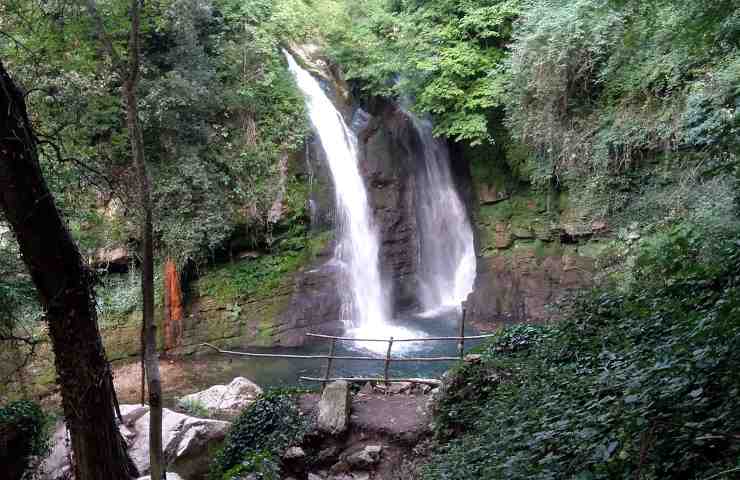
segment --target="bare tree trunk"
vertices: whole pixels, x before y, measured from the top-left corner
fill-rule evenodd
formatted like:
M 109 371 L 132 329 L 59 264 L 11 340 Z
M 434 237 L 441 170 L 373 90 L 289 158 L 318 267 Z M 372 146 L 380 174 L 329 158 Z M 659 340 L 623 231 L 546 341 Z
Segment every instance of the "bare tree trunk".
M 170 350 L 176 348 L 181 345 L 182 341 L 183 325 L 182 326 L 183 319 L 182 296 L 180 277 L 175 261 L 171 258 L 166 258 L 163 271 L 164 301 L 164 318 L 162 324 L 164 332 L 164 350 Z
M 139 188 L 139 199 L 143 215 L 141 222 L 142 261 L 141 284 L 143 300 L 144 362 L 149 397 L 150 415 L 150 450 L 151 479 L 165 479 L 165 469 L 162 442 L 162 411 L 161 382 L 157 352 L 157 343 L 156 325 L 154 319 L 154 283 L 152 210 L 150 196 L 150 184 L 145 161 L 143 137 L 139 121 L 137 89 L 140 72 L 140 42 L 139 38 L 140 16 L 140 7 L 139 0 L 131 0 L 131 18 L 132 22 L 128 48 L 129 57 L 128 74 L 123 86 L 123 91 L 126 108 L 126 122 L 131 144 L 133 162 L 137 173 Z
M 128 480 L 137 473 L 129 458 L 114 419 L 115 397 L 111 373 L 98 328 L 91 274 L 87 268 L 57 209 L 40 169 L 36 144 L 26 112 L 24 99 L 0 62 L 0 207 L 10 223 L 46 314 L 61 394 L 65 419 L 70 432 L 72 449 L 75 459 L 75 477 L 79 480 Z
M 123 86 L 123 98 L 126 109 L 126 124 L 131 143 L 132 159 L 137 175 L 141 213 L 141 252 L 142 262 L 141 283 L 143 302 L 143 318 L 142 333 L 144 368 L 146 378 L 150 411 L 150 443 L 149 448 L 151 471 L 151 479 L 165 479 L 165 468 L 162 444 L 162 410 L 161 381 L 157 351 L 157 342 L 156 325 L 154 321 L 154 283 L 152 211 L 150 197 L 150 183 L 145 162 L 143 137 L 139 119 L 137 89 L 140 76 L 140 28 L 141 0 L 130 0 L 131 28 L 128 45 L 128 65 L 124 64 L 118 57 L 112 42 L 104 30 L 104 22 L 98 11 L 95 0 L 87 0 L 87 8 L 96 24 L 98 37 L 111 60 L 115 69 L 119 71 L 125 80 Z

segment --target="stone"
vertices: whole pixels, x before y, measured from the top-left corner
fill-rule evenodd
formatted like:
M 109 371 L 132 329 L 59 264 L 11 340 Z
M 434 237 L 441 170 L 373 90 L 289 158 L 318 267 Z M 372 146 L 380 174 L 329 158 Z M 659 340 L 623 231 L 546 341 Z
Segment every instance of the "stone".
M 313 473 L 308 473 L 307 480 L 324 480 L 324 478 L 323 477 Z
M 468 354 L 464 356 L 464 362 L 466 363 L 473 364 L 477 364 L 481 363 L 483 357 L 479 354 Z
M 499 191 L 495 185 L 480 184 L 478 188 L 478 194 L 479 204 L 484 205 L 493 204 L 498 202 L 509 198 L 509 194 L 504 191 Z
M 515 238 L 520 239 L 534 239 L 534 234 L 532 230 L 529 225 L 516 225 L 512 227 L 512 233 Z
M 512 237 L 507 225 L 503 223 L 497 223 L 495 226 L 495 245 L 497 249 L 505 249 L 512 245 Z
M 171 472 L 166 472 L 166 480 L 184 480 L 180 476 L 175 473 Z M 151 478 L 148 474 L 147 476 L 140 477 L 136 480 L 151 480 Z
M 369 480 L 371 475 L 367 472 L 352 472 L 351 476 L 353 480 Z
M 398 382 L 390 384 L 389 392 L 392 394 L 397 394 L 406 393 L 411 391 L 413 387 L 413 383 L 409 382 Z
M 163 446 L 167 468 L 176 472 L 186 479 L 197 478 L 208 473 L 213 449 L 224 439 L 230 423 L 216 420 L 194 418 L 168 409 L 163 409 Z M 149 412 L 135 421 L 133 429 L 137 434 L 134 442 L 130 445 L 129 454 L 141 474 L 149 473 Z
M 608 224 L 604 221 L 595 221 L 591 223 L 591 228 L 594 233 L 601 232 L 608 230 Z
M 44 460 L 37 471 L 38 477 L 42 480 L 59 480 L 67 478 L 66 473 L 71 472 L 71 450 L 69 436 L 66 426 L 63 422 L 59 422 L 56 426 L 53 434 L 50 440 L 50 451 L 48 456 Z
M 304 450 L 301 447 L 295 446 L 287 449 L 282 458 L 286 460 L 296 460 L 305 458 L 306 454 Z
M 189 480 L 193 478 L 200 478 L 208 473 L 213 451 L 225 437 L 227 431 L 230 426 L 229 422 L 190 417 L 167 409 L 163 409 L 163 445 L 167 469 L 173 476 L 168 472 L 167 480 Z M 127 444 L 130 457 L 141 475 L 149 474 L 149 407 L 144 405 L 120 405 L 123 423 L 119 428 Z M 39 479 L 44 480 L 65 480 L 65 472 L 71 472 L 70 462 L 71 452 L 66 426 L 59 422 L 51 441 L 51 453 L 39 467 Z
M 95 251 L 94 258 L 94 265 L 98 268 L 103 268 L 108 269 L 113 268 L 119 271 L 127 268 L 130 261 L 130 254 L 128 250 L 125 246 L 113 246 L 115 247 L 102 248 Z
M 382 449 L 382 445 L 368 445 L 361 450 L 347 456 L 346 462 L 350 467 L 358 469 L 369 469 L 380 461 Z
M 366 382 L 360 390 L 359 393 L 364 395 L 368 395 L 373 393 L 374 389 L 372 383 L 370 382 Z
M 333 475 L 345 473 L 349 472 L 351 468 L 349 464 L 345 461 L 342 460 L 334 464 L 330 469 L 330 471 Z
M 318 454 L 318 461 L 321 463 L 326 463 L 330 462 L 334 460 L 338 457 L 339 453 L 339 449 L 334 446 L 330 446 L 321 450 Z
M 336 381 L 327 385 L 319 402 L 318 427 L 320 431 L 333 435 L 337 435 L 345 432 L 348 427 L 351 401 L 349 385 L 346 381 Z
M 220 414 L 230 416 L 236 416 L 242 410 L 255 401 L 258 396 L 262 394 L 262 390 L 258 385 L 243 377 L 236 377 L 227 385 L 215 385 L 203 391 L 184 396 L 177 402 L 181 408 L 189 403 L 198 403 L 207 409 L 210 415 Z

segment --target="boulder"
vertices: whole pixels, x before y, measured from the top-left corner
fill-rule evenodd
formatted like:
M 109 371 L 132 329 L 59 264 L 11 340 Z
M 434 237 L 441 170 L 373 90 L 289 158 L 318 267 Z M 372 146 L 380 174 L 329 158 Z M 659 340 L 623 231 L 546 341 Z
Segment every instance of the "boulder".
M 127 268 L 130 261 L 130 252 L 126 246 L 110 246 L 112 247 L 101 248 L 94 252 L 94 263 L 97 268 L 114 269 L 119 269 L 115 271 Z
M 382 445 L 368 445 L 361 450 L 347 456 L 346 461 L 350 467 L 362 470 L 371 468 L 380 461 L 382 449 Z
M 175 473 L 170 472 L 166 472 L 166 480 L 184 480 L 180 476 Z M 139 480 L 151 480 L 151 476 L 146 476 L 136 479 Z
M 163 444 L 168 473 L 167 480 L 188 480 L 201 478 L 208 473 L 213 449 L 223 440 L 230 425 L 228 422 L 190 417 L 167 409 L 163 409 Z M 130 457 L 142 476 L 149 473 L 149 407 L 137 405 L 120 405 L 123 423 L 119 428 L 127 444 Z M 43 462 L 38 472 L 38 478 L 42 480 L 56 480 L 67 479 L 72 470 L 70 465 L 71 451 L 66 426 L 61 422 L 57 427 L 52 438 L 50 455 Z
M 203 391 L 184 396 L 178 401 L 178 405 L 183 407 L 190 403 L 197 403 L 203 406 L 212 415 L 219 414 L 229 416 L 236 416 L 242 410 L 255 401 L 258 396 L 262 393 L 262 389 L 258 385 L 243 377 L 236 377 L 227 385 L 215 385 Z
M 318 427 L 320 431 L 334 435 L 340 434 L 346 431 L 348 427 L 351 401 L 349 385 L 346 381 L 336 381 L 327 385 L 319 402 Z
M 230 423 L 222 421 L 195 418 L 163 408 L 163 446 L 167 468 L 179 474 L 186 480 L 199 477 L 208 473 L 211 459 L 210 451 L 224 439 Z M 133 426 L 136 436 L 133 442 L 129 447 L 129 454 L 141 474 L 148 474 L 150 469 L 149 456 L 149 431 L 150 415 L 148 411 L 136 421 Z

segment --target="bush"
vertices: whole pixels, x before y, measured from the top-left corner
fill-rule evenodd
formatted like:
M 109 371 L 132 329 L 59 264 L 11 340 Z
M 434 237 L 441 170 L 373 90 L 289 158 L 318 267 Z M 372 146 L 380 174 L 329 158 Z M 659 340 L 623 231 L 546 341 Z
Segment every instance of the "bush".
M 11 480 L 20 479 L 28 468 L 33 457 L 43 457 L 48 450 L 48 419 L 37 404 L 30 401 L 21 400 L 13 402 L 0 408 L 0 463 L 5 470 L 4 474 Z
M 718 241 L 719 256 L 700 256 L 703 242 L 692 242 L 689 228 L 668 232 L 655 250 L 647 249 L 638 262 L 639 272 L 628 289 L 603 287 L 572 299 L 564 312 L 567 319 L 522 338 L 520 326 L 507 330 L 484 349 L 482 365 L 464 367 L 448 395 L 453 399 L 464 391 L 466 403 L 461 408 L 455 401 L 442 404 L 438 423 L 459 436 L 439 448 L 425 471 L 425 479 L 629 479 L 734 479 L 740 447 L 736 432 L 740 431 L 740 411 L 735 403 L 740 390 L 740 243 L 737 238 Z
M 291 445 L 299 443 L 308 429 L 308 420 L 300 415 L 294 395 L 284 390 L 273 390 L 263 394 L 235 420 L 227 437 L 224 446 L 218 453 L 213 462 L 210 476 L 211 480 L 230 480 L 239 474 L 254 473 L 261 479 L 270 480 L 279 478 L 279 455 Z

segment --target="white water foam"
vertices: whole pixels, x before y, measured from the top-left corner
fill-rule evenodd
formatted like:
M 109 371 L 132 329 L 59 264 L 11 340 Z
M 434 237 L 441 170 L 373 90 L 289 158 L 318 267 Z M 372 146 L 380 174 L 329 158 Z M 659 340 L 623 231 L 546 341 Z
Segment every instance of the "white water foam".
M 347 286 L 337 285 L 343 297 L 342 319 L 346 322 L 350 336 L 378 338 L 389 338 L 398 328 L 390 324 L 391 314 L 389 300 L 383 288 L 379 265 L 379 239 L 372 217 L 365 186 L 358 167 L 357 138 L 325 93 L 316 79 L 307 71 L 299 66 L 289 52 L 284 52 L 298 87 L 304 95 L 310 119 L 318 135 L 326 155 L 334 183 L 336 200 L 338 243 L 334 257 L 344 274 Z M 381 342 L 366 342 L 368 350 L 381 351 L 385 344 Z
M 417 175 L 417 214 L 420 237 L 420 298 L 424 310 L 423 316 L 435 316 L 440 312 L 454 307 L 459 308 L 472 290 L 476 274 L 476 261 L 473 231 L 464 205 L 455 187 L 454 179 L 451 173 L 449 151 L 446 144 L 433 136 L 431 123 L 406 112 L 418 134 L 421 145 L 420 153 L 422 157 Z

